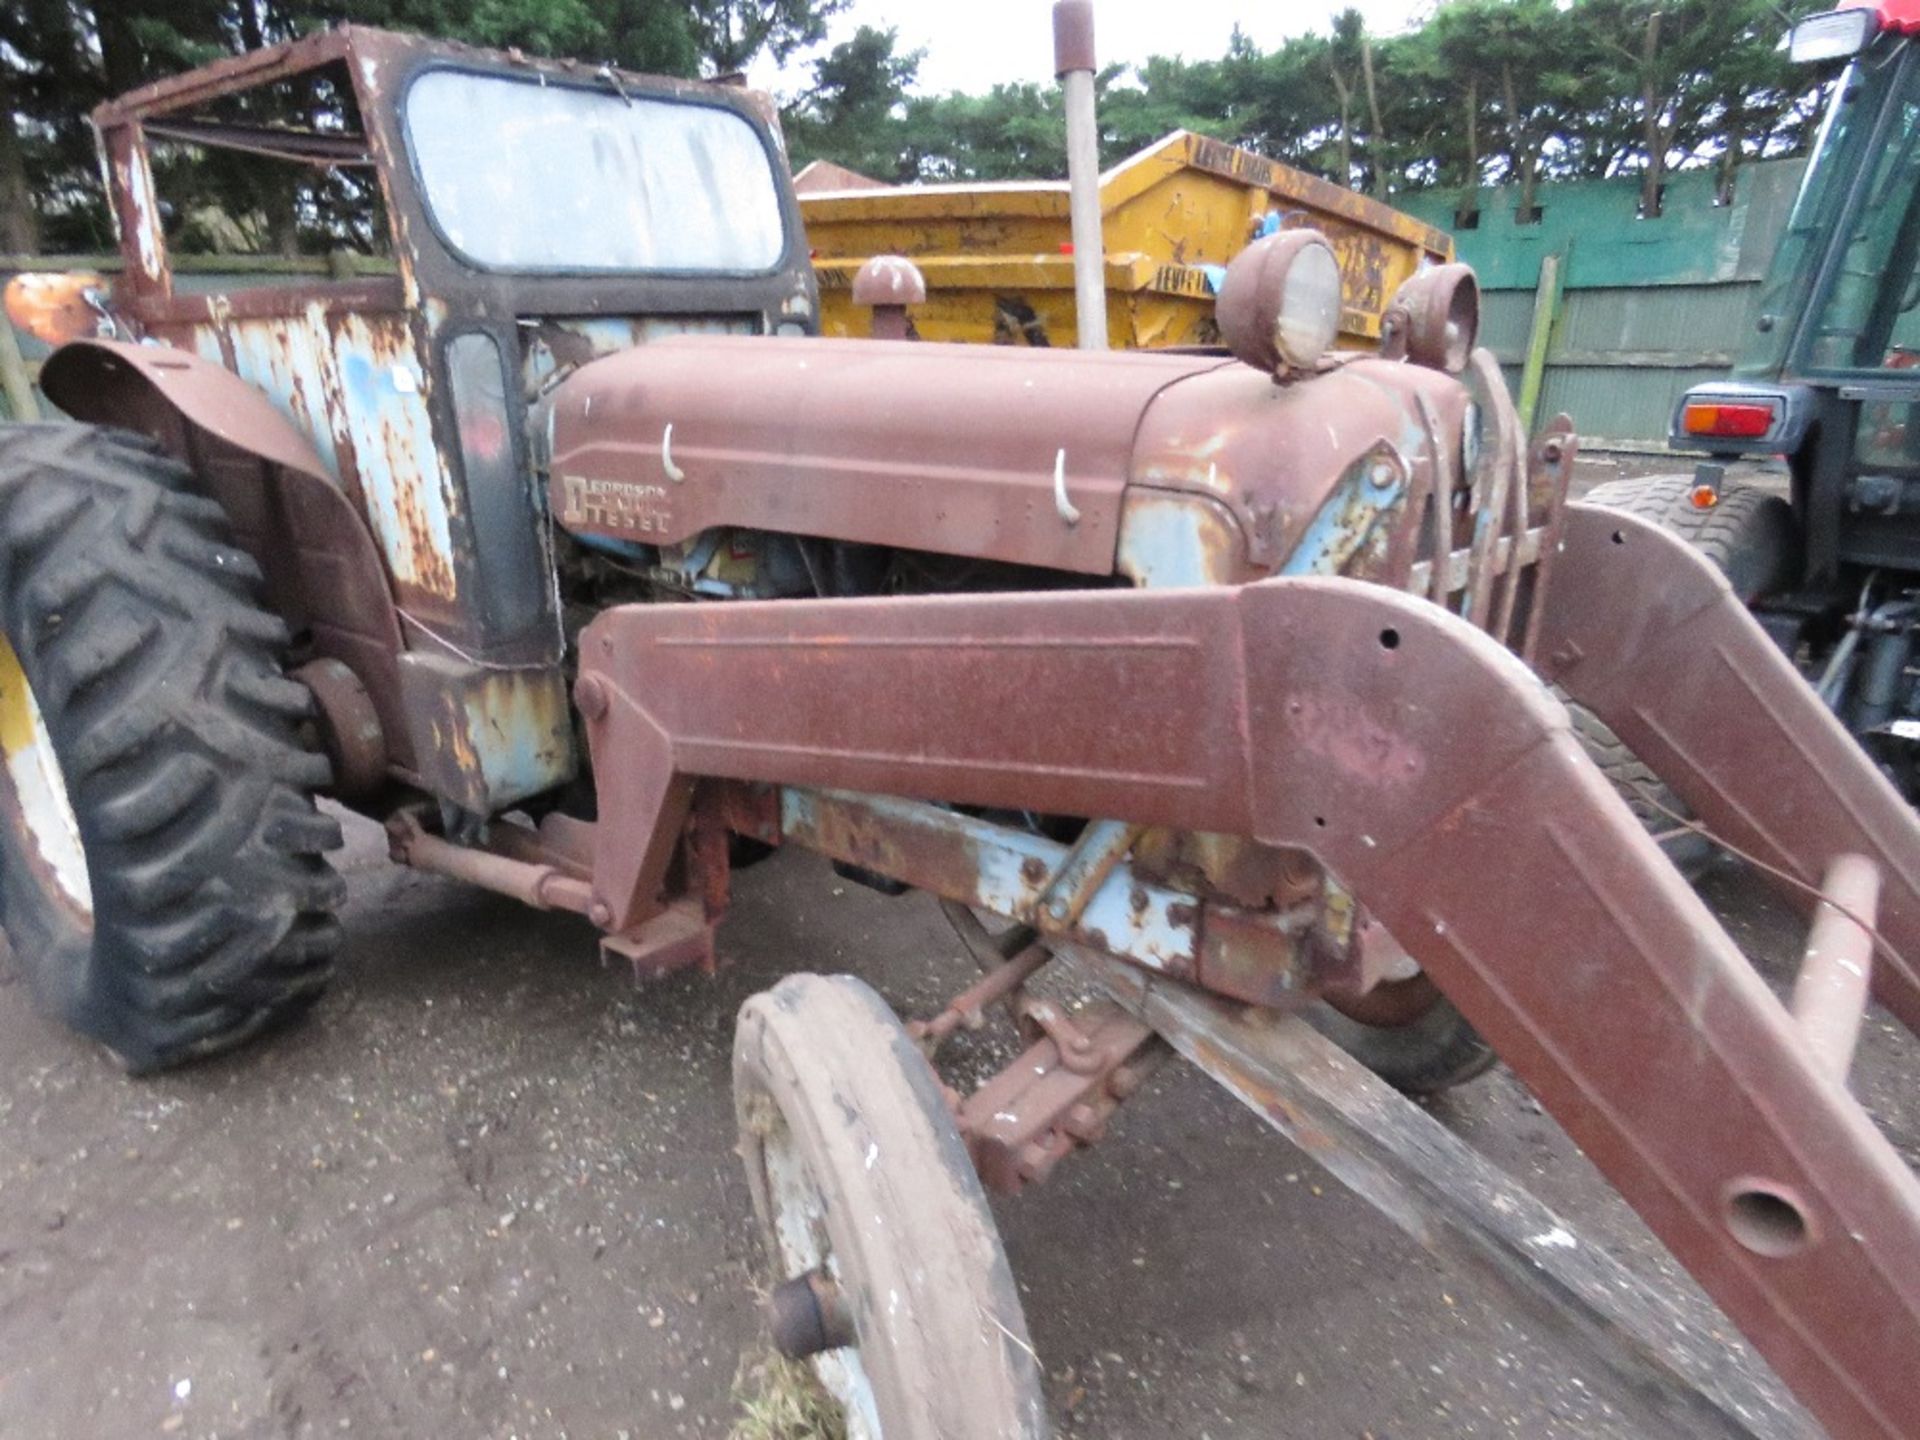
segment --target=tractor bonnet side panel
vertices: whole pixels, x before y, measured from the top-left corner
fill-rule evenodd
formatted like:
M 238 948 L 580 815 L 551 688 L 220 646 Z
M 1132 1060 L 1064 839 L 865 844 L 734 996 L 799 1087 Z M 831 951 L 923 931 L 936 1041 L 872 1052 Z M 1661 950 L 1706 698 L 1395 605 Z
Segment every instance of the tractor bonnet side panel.
M 677 336 L 591 364 L 561 385 L 554 399 L 552 499 L 560 523 L 580 533 L 651 544 L 679 544 L 714 526 L 739 526 L 956 554 L 1092 575 L 1111 574 L 1135 431 L 1143 413 L 1162 388 L 1227 362 L 1215 356 L 1004 350 L 896 342 Z
M 552 505 L 561 525 L 584 536 L 674 546 L 716 527 L 736 526 L 975 557 L 1156 586 L 1232 582 L 1272 573 L 1347 574 L 1403 586 L 1415 557 L 1410 522 L 1441 464 L 1460 470 L 1469 392 L 1456 378 L 1403 363 L 1358 358 L 1285 384 L 1222 355 L 1001 349 L 887 341 L 775 341 L 682 335 L 588 365 L 558 388 L 553 403 Z

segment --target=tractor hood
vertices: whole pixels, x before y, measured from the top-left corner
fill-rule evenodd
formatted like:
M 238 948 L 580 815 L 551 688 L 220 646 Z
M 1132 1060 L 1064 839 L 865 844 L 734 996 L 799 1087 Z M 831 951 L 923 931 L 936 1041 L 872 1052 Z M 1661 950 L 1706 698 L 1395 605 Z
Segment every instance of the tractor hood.
M 1456 457 L 1467 395 L 1455 379 L 1413 366 L 1360 358 L 1285 385 L 1222 354 L 1039 350 L 897 342 L 683 335 L 590 363 L 556 389 L 552 402 L 551 504 L 561 526 L 584 536 L 671 546 L 716 526 L 736 526 L 962 555 L 1092 575 L 1114 574 L 1128 501 L 1144 492 L 1191 499 L 1228 522 L 1211 530 L 1239 554 L 1206 570 L 1218 579 L 1279 570 L 1303 543 L 1338 560 L 1299 568 L 1336 571 L 1367 549 L 1431 448 L 1418 399 L 1425 392 L 1441 440 Z M 1338 534 L 1322 533 L 1331 506 Z

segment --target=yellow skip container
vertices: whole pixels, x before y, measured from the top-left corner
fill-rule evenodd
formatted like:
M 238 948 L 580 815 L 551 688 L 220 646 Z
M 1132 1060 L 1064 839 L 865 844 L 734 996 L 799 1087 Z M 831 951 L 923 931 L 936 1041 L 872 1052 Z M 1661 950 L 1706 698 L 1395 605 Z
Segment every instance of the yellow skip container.
M 1452 259 L 1450 236 L 1373 199 L 1234 146 L 1188 131 L 1177 131 L 1104 173 L 1100 187 L 1110 347 L 1137 348 L 1214 343 L 1213 294 L 1223 268 L 1250 240 L 1273 229 L 1310 226 L 1326 233 L 1342 263 L 1344 300 L 1339 344 L 1372 348 L 1387 299 L 1419 267 Z M 869 317 L 852 303 L 850 286 L 862 263 L 876 254 L 912 257 L 926 278 L 927 300 L 912 310 L 917 333 L 926 340 L 1064 346 L 1076 344 L 1068 188 L 1065 181 L 896 186 L 809 190 L 803 180 L 800 204 L 819 279 L 823 334 L 867 335 Z

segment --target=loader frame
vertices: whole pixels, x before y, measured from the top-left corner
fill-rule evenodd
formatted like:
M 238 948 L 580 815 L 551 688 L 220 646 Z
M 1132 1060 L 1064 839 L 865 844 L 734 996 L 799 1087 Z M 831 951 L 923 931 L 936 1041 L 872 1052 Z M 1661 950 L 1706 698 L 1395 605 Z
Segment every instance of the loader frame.
M 1418 597 L 1340 579 L 1287 578 L 1201 589 L 615 607 L 587 627 L 576 694 L 595 761 L 601 821 L 526 835 L 520 860 L 462 852 L 469 864 L 513 865 L 528 899 L 585 910 L 643 970 L 710 958 L 709 919 L 725 903 L 724 833 L 802 843 L 869 873 L 1036 923 L 1056 944 L 1120 959 L 1153 985 L 1291 1009 L 1352 984 L 1354 955 L 1287 910 L 1252 915 L 1155 888 L 1123 858 L 1139 826 L 1220 833 L 1310 852 L 1417 959 L 1836 1437 L 1913 1436 L 1909 1385 L 1920 1359 L 1920 1183 L 1844 1086 L 1867 985 L 1911 1029 L 1920 1018 L 1914 927 L 1920 923 L 1920 827 L 1703 559 L 1651 525 L 1574 504 L 1568 507 L 1551 598 L 1538 617 L 1539 668 L 1615 726 L 1716 830 L 1775 869 L 1816 924 L 1793 1009 L 1777 999 L 1583 753 L 1541 678 L 1480 628 Z M 964 1135 L 989 1183 L 1016 1189 L 1092 1138 L 1131 1087 L 1155 1024 L 1122 1006 L 1039 1027 L 1039 1082 L 956 1104 Z M 1022 834 L 966 812 L 1005 806 L 1100 817 L 1073 846 Z M 1129 723 L 1111 724 L 1107 697 L 1129 696 Z M 782 704 L 756 704 L 776 675 Z

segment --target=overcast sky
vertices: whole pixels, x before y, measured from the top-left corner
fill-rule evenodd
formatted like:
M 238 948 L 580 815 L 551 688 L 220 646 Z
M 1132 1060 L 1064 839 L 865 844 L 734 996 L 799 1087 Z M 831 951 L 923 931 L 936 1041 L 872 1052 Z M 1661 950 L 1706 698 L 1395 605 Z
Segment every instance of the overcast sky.
M 828 45 L 850 38 L 861 25 L 898 29 L 901 50 L 925 49 L 917 89 L 922 92 L 981 91 L 1000 81 L 1052 80 L 1051 0 L 857 0 L 831 22 Z M 1195 60 L 1221 57 L 1236 22 L 1261 49 L 1271 49 L 1289 36 L 1328 29 L 1332 15 L 1355 3 L 1375 32 L 1390 35 L 1433 7 L 1434 0 L 1176 0 L 1096 0 L 1096 48 L 1102 64 L 1179 54 Z M 768 64 L 754 69 L 753 82 L 787 97 L 804 88 L 811 78 L 811 63 L 823 50 L 796 57 L 783 69 Z

